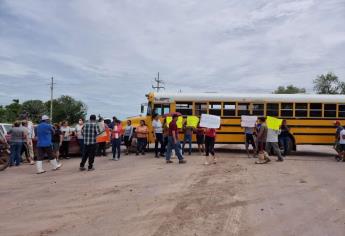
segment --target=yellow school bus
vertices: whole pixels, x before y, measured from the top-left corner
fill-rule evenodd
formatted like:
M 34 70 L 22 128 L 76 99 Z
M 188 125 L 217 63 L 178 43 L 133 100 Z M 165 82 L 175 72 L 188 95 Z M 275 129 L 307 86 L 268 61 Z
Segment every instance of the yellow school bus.
M 242 94 L 208 93 L 150 93 L 146 95 L 148 100 L 146 113 L 140 117 L 128 118 L 132 120 L 134 126 L 138 126 L 140 119 L 145 120 L 150 129 L 149 143 L 153 142 L 151 122 L 152 123 L 152 114 L 164 115 L 172 112 L 178 112 L 185 116 L 193 115 L 198 116 L 202 114 L 209 114 L 216 115 L 221 117 L 221 126 L 217 133 L 216 143 L 233 144 L 244 143 L 244 132 L 240 125 L 241 115 L 271 116 L 286 120 L 291 132 L 289 150 L 296 150 L 296 145 L 308 144 L 323 145 L 329 145 L 334 144 L 335 138 L 335 129 L 333 123 L 336 120 L 340 120 L 343 126 L 345 122 L 345 95 L 325 95 L 303 94 Z

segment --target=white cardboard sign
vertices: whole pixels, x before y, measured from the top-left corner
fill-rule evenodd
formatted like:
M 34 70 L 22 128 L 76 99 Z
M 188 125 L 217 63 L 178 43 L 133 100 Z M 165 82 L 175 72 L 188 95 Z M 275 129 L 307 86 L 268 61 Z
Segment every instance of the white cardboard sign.
M 218 128 L 220 127 L 221 119 L 219 116 L 204 114 L 201 115 L 200 127 L 211 128 L 219 129 Z
M 256 117 L 258 116 L 243 116 L 245 115 L 241 116 L 241 127 L 246 127 L 251 128 L 255 127 L 256 122 L 258 118 Z

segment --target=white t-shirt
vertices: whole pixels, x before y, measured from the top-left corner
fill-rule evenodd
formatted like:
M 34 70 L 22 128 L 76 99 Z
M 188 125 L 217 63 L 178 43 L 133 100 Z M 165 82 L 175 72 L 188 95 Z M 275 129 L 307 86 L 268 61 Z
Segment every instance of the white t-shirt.
M 267 134 L 267 138 L 266 142 L 271 143 L 278 143 L 278 139 L 279 131 L 270 129 L 269 128 Z
M 70 136 L 72 132 L 71 131 L 71 130 L 69 126 L 65 127 L 62 126 L 60 129 L 63 134 L 63 141 L 70 141 Z
M 341 144 L 345 144 L 345 138 L 343 138 L 343 135 L 345 137 L 345 129 L 343 129 L 340 133 L 340 138 L 339 143 Z
M 77 124 L 76 127 L 77 138 L 79 139 L 83 139 L 82 131 L 83 125 Z
M 157 133 L 163 133 L 163 129 L 162 124 L 160 120 L 156 121 L 157 120 L 153 120 L 152 125 L 154 129 L 154 132 Z

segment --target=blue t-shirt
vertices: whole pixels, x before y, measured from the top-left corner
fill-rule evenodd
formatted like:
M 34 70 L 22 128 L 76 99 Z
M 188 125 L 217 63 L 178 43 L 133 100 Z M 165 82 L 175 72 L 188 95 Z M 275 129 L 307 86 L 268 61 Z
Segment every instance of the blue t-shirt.
M 52 145 L 52 136 L 54 132 L 52 126 L 49 124 L 45 122 L 41 122 L 37 127 L 37 139 L 38 139 L 37 143 L 37 147 L 48 147 Z

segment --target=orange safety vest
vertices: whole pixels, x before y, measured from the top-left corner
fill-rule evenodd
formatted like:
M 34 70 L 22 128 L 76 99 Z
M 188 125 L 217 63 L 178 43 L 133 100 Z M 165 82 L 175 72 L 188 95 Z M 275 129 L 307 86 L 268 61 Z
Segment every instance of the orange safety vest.
M 110 131 L 108 127 L 106 127 L 105 129 L 105 133 L 104 131 L 101 135 L 97 136 L 96 141 L 98 143 L 105 142 L 109 143 L 107 142 L 110 142 Z

